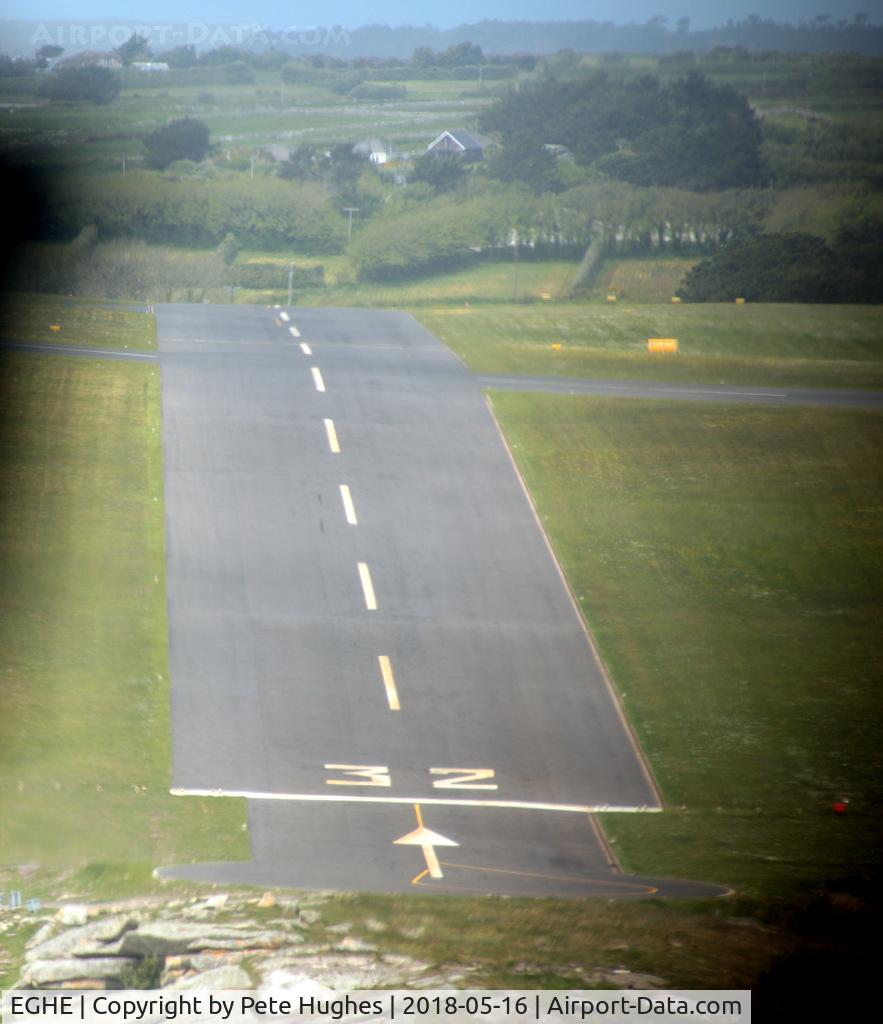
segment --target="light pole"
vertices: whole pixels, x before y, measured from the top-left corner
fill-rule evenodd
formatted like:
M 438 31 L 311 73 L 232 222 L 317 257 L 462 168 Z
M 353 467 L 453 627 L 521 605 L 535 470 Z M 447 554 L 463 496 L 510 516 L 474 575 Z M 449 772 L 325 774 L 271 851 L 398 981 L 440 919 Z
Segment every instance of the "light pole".
M 351 241 L 352 227 L 353 213 L 358 212 L 359 208 L 344 208 L 342 212 L 347 212 L 349 216 L 348 225 L 348 241 Z
M 289 263 L 288 280 L 288 306 L 291 306 L 292 300 L 293 273 L 294 269 L 294 262 Z

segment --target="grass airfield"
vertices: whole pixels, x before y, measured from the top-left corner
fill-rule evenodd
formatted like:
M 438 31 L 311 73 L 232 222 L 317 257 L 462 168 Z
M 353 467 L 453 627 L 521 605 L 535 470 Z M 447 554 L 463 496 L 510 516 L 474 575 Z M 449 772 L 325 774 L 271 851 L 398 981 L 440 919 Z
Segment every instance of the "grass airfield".
M 714 904 L 566 904 L 550 901 L 361 896 L 338 898 L 341 920 L 360 922 L 379 917 L 407 930 L 417 919 L 427 931 L 424 939 L 390 938 L 397 950 L 442 962 L 479 963 L 481 985 L 579 987 L 574 963 L 622 963 L 660 975 L 672 986 L 747 987 L 807 938 L 800 910 L 834 923 L 842 947 L 869 904 L 864 888 L 879 855 L 879 608 L 883 416 L 875 411 L 748 408 L 497 393 L 494 407 L 665 795 L 668 810 L 646 821 L 606 817 L 604 825 L 625 868 L 714 880 L 736 886 L 736 898 Z M 27 896 L 104 899 L 153 890 L 150 868 L 163 861 L 248 856 L 240 804 L 173 799 L 166 794 L 169 752 L 158 368 L 147 365 L 3 353 L 4 425 L 0 447 L 3 636 L 2 715 L 0 719 L 0 889 L 22 888 Z M 606 350 L 629 377 L 646 365 L 667 380 L 682 357 L 652 363 L 645 350 L 647 331 L 688 339 L 707 374 L 726 348 L 738 349 L 748 384 L 771 360 L 796 383 L 872 387 L 880 378 L 880 313 L 872 308 L 544 305 L 422 309 L 418 315 L 477 371 L 562 374 L 562 352 L 579 375 L 597 375 Z M 5 335 L 43 342 L 151 349 L 154 337 L 151 316 L 41 296 L 2 314 Z M 26 920 L 8 938 L 14 951 L 34 928 Z M 846 795 L 852 803 L 845 819 L 833 815 L 830 804 Z M 0 966 L 0 983 L 14 978 L 14 956 Z M 518 937 L 500 949 L 500 933 Z

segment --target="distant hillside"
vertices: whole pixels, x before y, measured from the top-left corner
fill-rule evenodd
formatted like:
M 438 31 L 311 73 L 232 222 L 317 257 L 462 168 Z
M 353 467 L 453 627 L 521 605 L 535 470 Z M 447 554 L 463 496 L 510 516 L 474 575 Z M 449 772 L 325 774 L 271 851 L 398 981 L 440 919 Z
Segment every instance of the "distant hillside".
M 851 20 L 834 21 L 823 17 L 796 26 L 754 16 L 710 30 L 689 31 L 689 19 L 681 19 L 670 28 L 666 19 L 658 16 L 642 24 L 617 25 L 592 21 L 554 22 L 523 22 L 488 20 L 444 30 L 428 26 L 366 25 L 350 31 L 334 26 L 287 31 L 230 25 L 187 24 L 154 26 L 122 21 L 45 21 L 9 19 L 0 22 L 0 52 L 15 56 L 32 54 L 37 47 L 50 43 L 63 46 L 69 54 L 87 49 L 109 49 L 122 44 L 135 29 L 148 35 L 152 48 L 158 51 L 190 43 L 203 50 L 231 44 L 257 49 L 280 47 L 294 54 L 326 53 L 349 59 L 368 56 L 408 58 L 417 47 L 429 47 L 437 51 L 467 40 L 480 45 L 486 54 L 518 53 L 549 54 L 564 49 L 598 53 L 669 54 L 684 50 L 707 50 L 719 46 L 812 53 L 845 51 L 871 55 L 883 55 L 883 26 L 870 23 L 866 15 L 858 15 Z

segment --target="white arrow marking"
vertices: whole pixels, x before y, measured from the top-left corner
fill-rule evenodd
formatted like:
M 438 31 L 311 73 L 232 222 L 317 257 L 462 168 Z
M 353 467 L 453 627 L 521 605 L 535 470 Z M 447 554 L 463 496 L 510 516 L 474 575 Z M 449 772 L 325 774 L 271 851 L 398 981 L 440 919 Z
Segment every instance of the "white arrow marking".
M 458 847 L 458 843 L 427 828 L 421 824 L 416 830 L 394 841 L 394 844 L 403 845 L 419 845 L 422 849 L 429 873 L 432 878 L 442 878 L 443 876 L 434 848 L 435 846 Z

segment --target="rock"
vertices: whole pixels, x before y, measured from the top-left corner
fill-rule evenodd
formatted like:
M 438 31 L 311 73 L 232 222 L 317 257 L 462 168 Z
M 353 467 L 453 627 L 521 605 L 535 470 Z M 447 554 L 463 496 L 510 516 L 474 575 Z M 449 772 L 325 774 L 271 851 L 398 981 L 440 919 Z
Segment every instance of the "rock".
M 222 966 L 181 979 L 168 986 L 168 990 L 236 990 L 251 989 L 253 985 L 251 978 L 241 967 L 233 966 Z
M 405 938 L 412 940 L 420 939 L 425 934 L 425 926 L 404 927 L 399 929 L 399 933 Z
M 271 908 L 277 905 L 275 894 L 269 891 L 264 893 L 257 903 L 258 908 Z
M 276 970 L 297 975 L 336 991 L 349 991 L 358 989 L 410 987 L 413 977 L 426 972 L 426 965 L 414 961 L 389 963 L 378 957 L 358 954 L 333 953 L 286 957 L 279 955 L 267 958 L 254 966 L 260 973 L 262 985 L 268 985 Z
M 318 911 L 306 908 L 301 908 L 298 913 L 298 919 L 308 927 L 318 923 L 321 919 L 321 915 Z
M 224 893 L 213 896 L 206 899 L 204 906 L 211 909 L 219 909 L 224 907 L 228 901 L 228 894 Z
M 127 915 L 119 915 L 113 917 L 103 918 L 84 926 L 67 930 L 28 949 L 25 957 L 26 961 L 61 959 L 72 957 L 99 957 L 115 956 L 119 954 L 119 939 L 128 931 L 137 927 L 137 921 Z
M 364 922 L 364 926 L 371 932 L 378 933 L 388 930 L 387 924 L 376 919 L 369 918 Z
M 259 989 L 259 993 L 263 995 L 279 994 L 305 996 L 328 996 L 333 994 L 333 990 L 329 989 L 313 979 L 303 974 L 290 972 L 286 970 L 277 969 L 264 976 L 263 983 Z
M 331 933 L 336 934 L 346 934 L 352 930 L 353 925 L 350 923 L 340 923 L 340 924 L 329 926 L 326 930 Z
M 56 919 L 61 925 L 70 926 L 85 925 L 89 918 L 89 909 L 85 905 L 79 904 L 70 904 L 60 907 L 56 914 Z
M 141 956 L 158 956 L 179 955 L 206 950 L 225 950 L 260 949 L 273 950 L 289 945 L 292 937 L 282 932 L 228 927 L 224 925 L 152 921 L 142 925 L 136 930 L 128 932 L 121 938 L 120 955 Z
M 336 951 L 345 952 L 375 952 L 377 947 L 355 936 L 349 935 L 344 938 L 341 942 L 334 947 Z
M 623 989 L 649 990 L 659 988 L 666 988 L 667 982 L 663 979 L 652 975 L 635 973 L 623 968 L 602 971 L 599 975 L 599 980 L 604 984 L 608 984 Z
M 134 965 L 135 960 L 118 957 L 109 958 L 71 958 L 34 961 L 26 965 L 22 973 L 22 983 L 33 988 L 46 988 L 58 983 L 87 980 L 108 979 L 118 980 L 123 969 L 128 965 Z
M 34 935 L 27 942 L 25 948 L 31 949 L 42 944 L 52 938 L 56 931 L 56 923 L 53 921 L 48 921 L 42 925 Z

